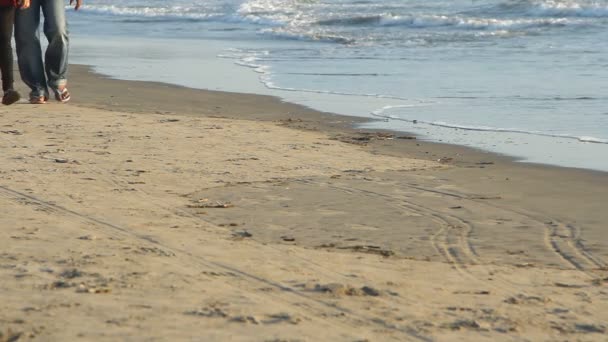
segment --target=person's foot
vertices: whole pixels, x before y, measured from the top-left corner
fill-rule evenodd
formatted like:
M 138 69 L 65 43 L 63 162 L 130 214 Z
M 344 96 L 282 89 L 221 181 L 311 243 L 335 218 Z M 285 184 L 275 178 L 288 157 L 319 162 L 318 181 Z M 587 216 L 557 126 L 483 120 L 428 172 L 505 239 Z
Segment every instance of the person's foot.
M 45 96 L 30 96 L 30 103 L 33 104 L 45 104 L 47 100 L 47 97 Z
M 71 98 L 71 96 L 66 86 L 63 87 L 59 88 L 54 90 L 55 94 L 55 99 L 60 102 L 63 103 L 64 103 L 68 102 Z
M 2 104 L 6 105 L 10 105 L 20 100 L 21 96 L 20 95 L 16 90 L 12 89 L 9 89 L 4 92 L 4 94 L 2 98 Z

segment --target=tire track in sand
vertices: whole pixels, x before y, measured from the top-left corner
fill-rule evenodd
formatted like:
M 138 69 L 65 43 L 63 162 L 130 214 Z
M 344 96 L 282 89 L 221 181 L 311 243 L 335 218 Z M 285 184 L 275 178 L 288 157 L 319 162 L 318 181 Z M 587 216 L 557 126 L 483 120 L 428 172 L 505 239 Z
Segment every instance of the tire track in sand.
M 86 215 L 54 203 L 49 202 L 34 196 L 0 185 L 0 196 L 16 203 L 29 207 L 33 210 L 42 210 L 48 213 L 62 216 L 83 223 L 88 223 L 87 227 L 95 227 L 105 234 L 118 239 L 135 239 L 144 241 L 150 245 L 160 249 L 164 255 L 184 255 L 194 260 L 200 266 L 219 272 L 230 272 L 249 283 L 256 284 L 256 287 L 271 287 L 279 290 L 279 294 L 268 292 L 254 292 L 237 287 L 236 290 L 243 291 L 255 297 L 268 297 L 268 299 L 284 303 L 295 308 L 304 309 L 312 315 L 310 319 L 330 329 L 336 324 L 351 330 L 361 327 L 363 322 L 406 336 L 411 339 L 423 341 L 433 340 L 422 335 L 415 328 L 398 326 L 387 322 L 379 317 L 370 317 L 359 312 L 354 312 L 335 303 L 312 297 L 304 292 L 243 270 L 227 263 L 208 260 L 203 257 L 178 248 L 171 247 L 143 234 L 139 234 L 127 228 L 109 222 L 105 220 Z M 235 284 L 227 283 L 227 286 L 235 287 Z
M 463 200 L 471 201 L 475 203 L 506 211 L 526 218 L 542 228 L 544 232 L 543 242 L 546 248 L 553 252 L 564 265 L 572 267 L 580 272 L 593 279 L 598 279 L 598 275 L 596 271 L 608 271 L 608 264 L 588 250 L 582 241 L 580 227 L 562 221 L 552 217 L 537 213 L 531 213 L 523 209 L 518 209 L 505 205 L 499 205 L 493 202 L 481 201 L 478 198 L 482 196 L 430 189 L 416 185 L 408 184 L 409 187 L 419 190 L 457 198 Z
M 432 246 L 455 270 L 465 277 L 486 285 L 499 289 L 511 292 L 516 292 L 515 288 L 507 282 L 500 285 L 490 282 L 475 275 L 469 270 L 469 266 L 474 265 L 480 267 L 484 267 L 480 261 L 477 253 L 471 242 L 471 237 L 474 227 L 471 223 L 455 216 L 442 213 L 401 197 L 393 196 L 373 191 L 324 183 L 325 186 L 351 194 L 356 194 L 387 199 L 387 205 L 407 210 L 420 215 L 428 217 L 436 224 L 438 228 L 436 232 L 429 237 Z M 310 180 L 297 180 L 297 182 L 311 185 L 316 183 Z

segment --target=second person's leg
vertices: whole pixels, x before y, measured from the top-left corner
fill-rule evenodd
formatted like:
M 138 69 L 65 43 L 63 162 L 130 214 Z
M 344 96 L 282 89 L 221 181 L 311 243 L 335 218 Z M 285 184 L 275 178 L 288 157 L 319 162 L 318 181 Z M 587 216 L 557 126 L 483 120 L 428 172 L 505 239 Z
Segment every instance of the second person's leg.
M 48 85 L 55 93 L 57 100 L 63 101 L 67 99 L 61 96 L 67 84 L 68 55 L 69 51 L 69 40 L 64 0 L 42 0 L 42 10 L 45 19 L 44 24 L 44 32 L 49 44 L 45 56 L 45 63 Z
M 22 79 L 31 89 L 30 98 L 33 102 L 43 102 L 43 98 L 48 98 L 48 94 L 39 34 L 41 3 L 47 0 L 31 0 L 31 6 L 27 9 L 17 11 L 15 22 L 15 37 L 19 68 Z

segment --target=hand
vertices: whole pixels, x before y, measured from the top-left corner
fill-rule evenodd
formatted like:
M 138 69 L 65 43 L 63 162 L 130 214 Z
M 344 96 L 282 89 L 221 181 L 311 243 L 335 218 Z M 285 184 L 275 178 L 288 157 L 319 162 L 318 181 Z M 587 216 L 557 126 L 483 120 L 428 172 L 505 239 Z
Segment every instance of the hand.
M 70 4 L 71 6 L 74 2 L 75 4 L 75 10 L 78 10 L 82 5 L 83 0 L 70 0 Z M 28 1 L 30 0 L 26 0 Z
M 16 3 L 18 3 L 18 7 L 21 9 L 26 9 L 30 7 L 30 0 L 20 0 Z

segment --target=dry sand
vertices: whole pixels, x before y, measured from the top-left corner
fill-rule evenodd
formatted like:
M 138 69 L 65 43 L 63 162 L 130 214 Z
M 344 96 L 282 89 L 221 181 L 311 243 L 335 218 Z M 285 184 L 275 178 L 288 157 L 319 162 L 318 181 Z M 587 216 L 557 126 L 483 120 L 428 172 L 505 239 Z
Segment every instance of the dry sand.
M 18 105 L 0 108 L 0 246 L 0 341 L 146 341 L 393 341 L 608 341 L 608 210 L 608 174 L 516 163 L 509 159 L 473 150 L 406 139 L 386 133 L 358 132 L 349 125 L 359 119 L 328 115 L 261 96 L 201 91 L 150 83 L 108 80 L 76 67 L 72 83 L 75 99 L 73 105 Z

